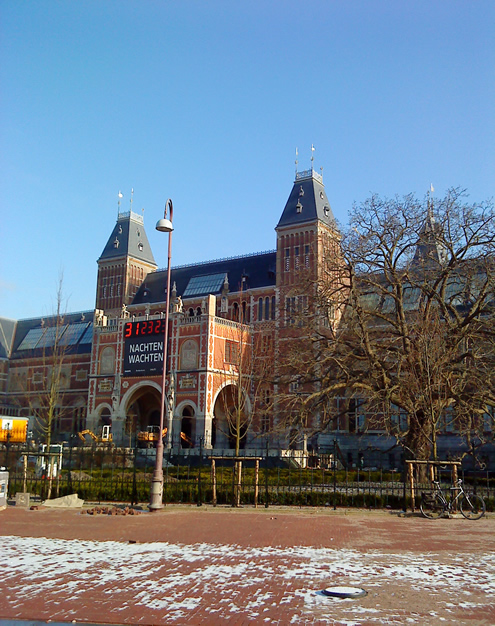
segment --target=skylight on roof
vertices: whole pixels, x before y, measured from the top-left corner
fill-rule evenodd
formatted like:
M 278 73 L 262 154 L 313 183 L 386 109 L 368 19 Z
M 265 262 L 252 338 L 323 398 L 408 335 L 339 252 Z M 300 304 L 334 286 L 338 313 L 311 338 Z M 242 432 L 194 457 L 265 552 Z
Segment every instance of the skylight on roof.
M 91 322 L 85 332 L 80 341 L 79 340 L 79 345 L 88 344 L 92 343 L 93 333 L 93 323 Z
M 29 331 L 20 344 L 18 349 L 21 350 L 31 349 L 35 348 L 44 332 L 45 332 L 45 328 L 36 328 L 28 330 Z
M 200 276 L 194 276 L 190 279 L 182 297 L 187 297 L 217 293 L 222 287 L 226 274 L 224 271 L 223 273 Z
M 61 326 L 51 326 L 47 328 L 45 333 L 37 345 L 37 348 L 41 348 L 52 347 L 56 344 L 54 343 L 61 338 L 67 327 L 67 325 L 63 325 Z
M 83 333 L 88 326 L 88 322 L 87 321 L 81 322 L 70 324 L 61 339 L 60 344 L 65 346 L 77 344 Z

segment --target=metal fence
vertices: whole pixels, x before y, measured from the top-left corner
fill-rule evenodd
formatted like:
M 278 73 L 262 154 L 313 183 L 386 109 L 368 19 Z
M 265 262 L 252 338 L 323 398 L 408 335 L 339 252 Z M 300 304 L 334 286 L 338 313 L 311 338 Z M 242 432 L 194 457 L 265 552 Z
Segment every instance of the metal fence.
M 313 455 L 295 460 L 285 458 L 272 449 L 263 456 L 242 459 L 240 477 L 232 455 L 215 453 L 215 458 L 206 454 L 192 455 L 186 450 L 179 453 L 164 452 L 164 503 L 215 504 L 235 504 L 260 506 L 285 505 L 332 507 L 356 507 L 404 509 L 411 506 L 411 492 L 405 473 L 380 469 L 349 469 L 334 467 L 332 463 L 319 464 Z M 14 498 L 17 493 L 29 493 L 34 501 L 75 493 L 89 503 L 108 503 L 145 504 L 149 502 L 151 481 L 155 462 L 154 450 L 109 447 L 59 447 L 48 454 L 46 450 L 30 450 L 17 446 L 3 447 L 0 451 L 0 465 L 9 469 L 9 497 Z M 469 490 L 475 490 L 485 498 L 488 510 L 494 510 L 495 490 L 495 478 L 487 472 L 460 472 Z M 446 469 L 440 476 L 446 487 L 450 484 L 450 472 Z M 430 488 L 429 483 L 417 486 L 417 493 Z

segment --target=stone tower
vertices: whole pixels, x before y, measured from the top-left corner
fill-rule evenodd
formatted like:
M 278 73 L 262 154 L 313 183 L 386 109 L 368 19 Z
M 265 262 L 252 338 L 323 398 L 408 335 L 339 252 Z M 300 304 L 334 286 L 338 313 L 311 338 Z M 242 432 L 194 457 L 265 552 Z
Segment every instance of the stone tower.
M 111 316 L 120 314 L 122 307 L 131 304 L 134 296 L 148 273 L 156 271 L 157 267 L 145 232 L 143 216 L 131 210 L 127 212 L 119 212 L 116 224 L 98 261 L 98 271 L 96 301 L 96 308 L 104 311 L 105 315 Z
M 315 285 L 325 279 L 326 266 L 330 260 L 340 253 L 338 243 L 340 238 L 335 220 L 326 194 L 321 175 L 312 169 L 296 173 L 294 184 L 276 229 L 277 235 L 277 261 L 276 282 L 279 305 L 279 329 L 290 324 L 291 311 L 294 307 L 299 308 L 303 304 L 297 299 L 308 296 L 308 286 Z

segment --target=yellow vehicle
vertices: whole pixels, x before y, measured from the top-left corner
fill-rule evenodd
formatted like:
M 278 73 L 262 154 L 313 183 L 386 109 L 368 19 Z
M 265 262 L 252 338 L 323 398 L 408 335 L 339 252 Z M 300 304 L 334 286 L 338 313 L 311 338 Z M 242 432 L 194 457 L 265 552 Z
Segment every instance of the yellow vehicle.
M 113 442 L 113 438 L 110 425 L 104 425 L 102 428 L 101 434 L 99 437 L 89 429 L 84 430 L 78 433 L 79 438 L 84 442 L 87 443 L 86 435 L 92 439 L 94 443 L 102 443 L 109 444 Z
M 151 425 L 147 427 L 146 431 L 139 432 L 137 436 L 138 444 L 141 447 L 153 447 L 157 445 L 159 434 L 159 426 L 155 425 Z M 193 446 L 192 440 L 183 432 L 181 432 L 180 435 L 182 441 L 186 443 L 191 447 Z M 164 428 L 162 432 L 162 439 L 165 438 L 167 432 L 167 428 Z
M 27 438 L 28 426 L 28 418 L 14 417 L 0 416 L 0 442 L 5 443 L 25 443 Z
M 141 447 L 151 447 L 155 446 L 158 441 L 159 435 L 159 426 L 151 425 L 147 426 L 146 430 L 142 431 L 137 434 L 138 445 Z M 162 438 L 166 436 L 167 428 L 163 429 Z

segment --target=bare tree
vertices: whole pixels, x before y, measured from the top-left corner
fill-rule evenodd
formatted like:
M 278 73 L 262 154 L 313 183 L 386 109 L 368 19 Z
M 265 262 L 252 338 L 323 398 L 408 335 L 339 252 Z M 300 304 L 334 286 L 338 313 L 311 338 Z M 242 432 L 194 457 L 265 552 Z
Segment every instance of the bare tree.
M 495 215 L 493 203 L 467 204 L 465 194 L 454 188 L 442 199 L 434 202 L 429 196 L 421 203 L 412 196 L 384 200 L 374 196 L 352 211 L 349 228 L 342 241 L 343 265 L 339 262 L 328 268 L 334 277 L 318 287 L 317 305 L 322 308 L 346 295 L 345 312 L 338 326 L 325 325 L 315 318 L 310 335 L 315 362 L 304 374 L 304 380 L 313 384 L 314 390 L 304 401 L 313 411 L 320 407 L 330 407 L 334 397 L 359 398 L 365 405 L 369 420 L 398 436 L 405 447 L 418 459 L 428 459 L 432 451 L 436 454 L 437 432 L 451 419 L 455 431 L 469 438 L 479 430 L 488 406 L 495 406 L 494 373 L 495 281 Z M 407 414 L 407 424 L 402 432 L 396 418 L 398 412 Z
M 241 321 L 229 328 L 228 335 L 224 343 L 224 362 L 228 368 L 222 375 L 222 379 L 225 386 L 222 395 L 222 401 L 225 418 L 225 433 L 233 445 L 236 457 L 238 456 L 247 436 L 253 417 L 251 406 L 250 390 L 253 377 L 253 340 L 251 328 Z
M 236 309 L 235 321 L 229 322 L 224 343 L 224 370 L 221 376 L 222 383 L 221 402 L 224 418 L 217 427 L 224 432 L 233 447 L 235 456 L 234 469 L 234 506 L 240 506 L 242 467 L 241 451 L 244 447 L 248 436 L 253 436 L 268 412 L 270 402 L 263 393 L 267 386 L 267 371 L 272 365 L 273 352 L 265 340 L 268 335 L 256 335 L 252 325 L 247 323 L 245 311 L 242 306 Z M 252 428 L 256 423 L 256 429 Z
M 334 341 L 346 304 L 349 293 L 348 284 L 348 270 L 339 251 L 339 241 L 337 236 L 324 251 L 321 261 L 322 270 L 317 277 L 311 269 L 301 268 L 289 290 L 285 294 L 284 305 L 281 310 L 279 347 L 275 380 L 277 392 L 274 399 L 274 409 L 277 414 L 276 431 L 288 441 L 289 447 L 300 447 L 304 440 L 326 429 L 334 416 L 333 403 L 325 394 L 322 386 L 326 368 L 330 364 L 324 360 L 328 355 L 326 349 L 329 343 Z
M 48 481 L 48 489 L 47 498 L 51 497 L 51 488 L 54 471 L 53 465 L 54 459 L 50 454 L 52 442 L 56 426 L 70 410 L 64 403 L 65 390 L 70 386 L 70 375 L 67 371 L 67 352 L 69 347 L 62 338 L 67 325 L 65 318 L 65 303 L 63 293 L 63 277 L 61 273 L 57 287 L 55 312 L 44 321 L 45 329 L 40 341 L 41 347 L 36 349 L 42 351 L 32 366 L 32 375 L 28 377 L 26 391 L 30 410 L 35 419 L 34 430 L 45 444 L 47 454 L 45 461 L 47 465 L 45 475 Z
M 63 292 L 63 277 L 60 276 L 57 288 L 55 313 L 45 321 L 45 334 L 42 338 L 42 353 L 40 357 L 40 364 L 41 384 L 36 386 L 31 383 L 30 396 L 30 403 L 36 417 L 36 429 L 41 435 L 48 448 L 51 444 L 55 423 L 63 417 L 64 410 L 64 392 L 68 385 L 65 369 L 68 346 L 61 340 L 66 327 Z

